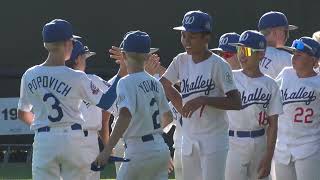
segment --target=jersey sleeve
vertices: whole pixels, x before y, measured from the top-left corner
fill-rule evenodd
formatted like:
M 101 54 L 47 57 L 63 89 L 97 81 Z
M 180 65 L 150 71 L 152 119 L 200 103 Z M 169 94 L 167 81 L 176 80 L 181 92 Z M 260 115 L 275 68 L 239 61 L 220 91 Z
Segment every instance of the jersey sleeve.
M 20 96 L 18 104 L 18 109 L 26 112 L 30 112 L 31 111 L 33 106 L 32 105 L 30 101 L 30 93 L 27 88 L 26 81 L 25 79 L 26 73 L 22 76 L 21 80 L 20 91 Z
M 83 73 L 80 77 L 79 88 L 81 98 L 87 102 L 91 103 L 89 104 L 97 105 L 99 102 L 103 94 L 103 92 L 97 87 L 93 81 L 89 79 L 87 75 Z
M 163 77 L 167 79 L 174 84 L 176 84 L 179 80 L 179 64 L 178 57 L 179 56 L 175 57 L 165 72 L 162 76 Z
M 160 86 L 159 91 L 159 109 L 161 113 L 165 113 L 166 112 L 171 111 L 171 110 L 166 97 L 165 94 L 163 87 L 161 83 L 159 83 L 159 88 Z
M 280 87 L 283 79 L 285 68 L 281 70 L 281 71 L 275 79 L 276 82 L 279 87 Z
M 267 111 L 267 115 L 270 116 L 275 115 L 279 115 L 283 113 L 283 109 L 282 100 L 279 87 L 277 85 L 275 82 L 273 82 L 271 87 L 272 89 L 272 93 L 269 105 Z
M 135 114 L 136 110 L 136 100 L 137 102 L 136 96 L 136 92 L 128 91 L 129 88 L 126 86 L 126 82 L 122 79 L 123 80 L 120 80 L 117 86 L 117 98 L 116 102 L 117 104 L 118 112 L 120 112 L 120 109 L 125 107 L 126 108 L 128 109 L 132 116 Z
M 227 63 L 223 61 L 223 62 L 216 64 L 220 66 L 216 67 L 217 74 L 214 74 L 217 76 L 212 78 L 217 82 L 217 86 L 222 89 L 223 92 L 226 93 L 232 90 L 236 90 L 237 89 L 235 84 L 233 74 L 231 68 Z
M 104 80 L 100 77 L 96 75 L 92 75 L 92 79 L 94 84 L 98 86 L 97 87 L 103 92 L 106 92 L 111 86 L 111 84 Z

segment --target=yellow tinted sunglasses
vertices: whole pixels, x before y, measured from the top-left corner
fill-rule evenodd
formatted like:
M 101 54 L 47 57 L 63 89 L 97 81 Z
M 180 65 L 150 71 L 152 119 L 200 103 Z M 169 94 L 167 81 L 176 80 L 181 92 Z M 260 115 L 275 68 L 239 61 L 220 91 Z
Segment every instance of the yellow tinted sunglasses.
M 253 56 L 251 55 L 255 52 L 263 51 L 265 50 L 257 49 L 253 49 L 248 47 L 240 46 L 235 47 L 237 48 L 237 53 L 238 55 L 242 54 L 247 57 Z

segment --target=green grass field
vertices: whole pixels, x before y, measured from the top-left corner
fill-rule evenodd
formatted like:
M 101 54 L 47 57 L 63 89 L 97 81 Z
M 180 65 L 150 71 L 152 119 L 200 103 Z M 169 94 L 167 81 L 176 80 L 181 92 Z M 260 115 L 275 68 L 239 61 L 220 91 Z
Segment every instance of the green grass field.
M 4 180 L 8 179 L 12 180 L 13 179 L 19 179 L 30 180 L 32 179 L 31 170 L 31 164 L 21 163 L 9 163 L 5 165 L 4 164 L 0 164 L 0 180 Z M 115 178 L 115 168 L 113 165 L 109 165 L 102 173 L 101 175 L 101 179 L 114 180 Z M 169 177 L 173 177 L 172 175 Z

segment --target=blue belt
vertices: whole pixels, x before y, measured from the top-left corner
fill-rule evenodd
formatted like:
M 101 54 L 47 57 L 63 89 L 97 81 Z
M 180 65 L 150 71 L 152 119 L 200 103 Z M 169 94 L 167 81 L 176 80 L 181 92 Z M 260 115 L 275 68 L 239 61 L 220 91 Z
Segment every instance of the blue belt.
M 72 125 L 71 124 L 71 129 L 74 130 L 82 130 L 82 126 L 80 124 L 76 123 Z M 46 127 L 42 127 L 38 129 L 37 128 L 37 132 L 50 132 L 50 127 L 48 126 L 44 126 Z
M 154 139 L 153 135 L 151 134 L 147 134 L 149 135 L 145 135 L 141 137 L 142 142 L 144 142 L 153 141 Z M 127 147 L 126 142 L 124 145 L 126 149 Z
M 241 137 L 239 138 L 245 137 L 249 137 L 253 138 L 263 136 L 265 133 L 265 129 L 259 129 L 261 130 L 247 131 L 236 131 L 236 137 Z M 235 131 L 233 130 L 229 130 L 229 136 L 235 136 Z

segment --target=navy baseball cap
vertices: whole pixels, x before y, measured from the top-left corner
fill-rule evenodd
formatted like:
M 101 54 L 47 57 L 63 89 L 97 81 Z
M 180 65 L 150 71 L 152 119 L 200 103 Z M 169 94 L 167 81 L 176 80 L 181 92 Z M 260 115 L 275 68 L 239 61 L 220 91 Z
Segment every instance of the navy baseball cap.
M 294 25 L 289 25 L 288 22 L 287 18 L 282 12 L 270 11 L 261 16 L 260 21 L 259 19 L 258 27 L 259 31 L 262 30 L 269 28 L 278 27 L 279 27 L 283 26 L 288 28 L 288 30 L 293 30 L 298 29 L 298 27 Z
M 298 51 L 306 53 L 313 57 L 320 58 L 320 44 L 315 40 L 310 37 L 302 37 L 299 39 L 294 40 L 291 47 L 285 46 L 278 49 L 283 49 L 292 53 L 296 51 Z
M 183 19 L 182 22 L 182 26 L 172 28 L 175 30 L 185 31 L 190 32 L 196 32 L 194 33 L 201 32 L 212 32 L 212 20 L 211 16 L 206 13 L 199 10 L 197 11 L 190 11 L 185 14 Z
M 72 25 L 67 21 L 65 20 L 59 19 L 55 19 L 50 22 L 45 24 L 42 31 L 43 41 L 49 43 L 63 41 L 74 38 L 80 38 L 82 37 L 73 35 Z
M 159 50 L 158 48 L 151 48 L 151 39 L 149 35 L 145 32 L 143 32 L 138 30 L 136 31 L 131 31 L 125 34 L 124 38 L 120 46 L 121 49 L 126 52 L 145 53 L 153 53 Z
M 210 49 L 213 51 L 219 51 L 228 52 L 232 52 L 236 53 L 237 52 L 236 47 L 229 44 L 230 43 L 238 43 L 240 36 L 240 35 L 234 32 L 230 33 L 226 33 L 221 36 L 219 40 L 219 44 L 218 48 Z
M 85 54 L 86 58 L 88 58 L 96 54 L 95 52 L 91 52 L 88 47 L 83 45 L 79 40 L 72 40 L 74 41 L 73 46 L 73 48 L 70 58 L 71 61 L 75 61 L 79 55 L 81 55 Z
M 248 31 L 244 31 L 240 36 L 239 41 L 238 43 L 229 43 L 230 45 L 237 46 L 243 46 L 251 48 L 257 50 L 265 50 L 267 45 L 266 40 L 264 36 L 264 35 L 257 31 L 253 30 L 246 30 Z

